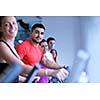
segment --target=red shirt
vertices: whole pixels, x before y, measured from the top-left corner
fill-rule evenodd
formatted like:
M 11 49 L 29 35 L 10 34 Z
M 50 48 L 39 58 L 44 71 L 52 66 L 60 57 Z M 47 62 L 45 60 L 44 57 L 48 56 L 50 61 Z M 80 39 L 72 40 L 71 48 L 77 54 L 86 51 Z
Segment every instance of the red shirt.
M 36 64 L 40 62 L 43 57 L 43 51 L 41 47 L 40 46 L 36 47 L 32 44 L 30 40 L 27 40 L 21 43 L 16 46 L 16 50 L 24 63 L 28 65 L 34 66 Z

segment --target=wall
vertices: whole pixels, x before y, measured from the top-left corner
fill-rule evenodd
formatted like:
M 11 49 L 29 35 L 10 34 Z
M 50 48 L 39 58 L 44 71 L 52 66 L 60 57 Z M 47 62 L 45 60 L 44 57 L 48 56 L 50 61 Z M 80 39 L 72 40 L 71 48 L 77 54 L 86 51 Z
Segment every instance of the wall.
M 65 64 L 66 65 L 72 65 L 74 58 L 76 51 L 77 53 L 77 49 L 79 49 L 80 45 L 80 30 L 79 17 L 63 16 L 45 16 L 41 17 L 43 18 L 43 23 L 45 24 L 46 28 L 45 38 L 49 38 L 47 37 L 52 36 L 56 38 L 56 46 L 55 48 L 57 49 L 59 57 L 58 55 L 58 57 L 59 63 L 63 65 Z
M 100 82 L 100 77 L 99 79 L 100 73 L 100 59 L 99 61 L 100 57 L 100 44 L 99 46 L 100 38 L 100 17 L 95 17 L 97 16 L 92 17 L 93 16 L 89 17 L 80 17 L 81 29 L 82 38 L 83 42 L 81 42 L 82 46 L 82 48 L 83 48 L 88 51 L 91 57 L 91 58 L 87 67 L 87 72 L 89 77 L 89 81 L 94 83 L 94 82 L 98 83 L 96 82 Z

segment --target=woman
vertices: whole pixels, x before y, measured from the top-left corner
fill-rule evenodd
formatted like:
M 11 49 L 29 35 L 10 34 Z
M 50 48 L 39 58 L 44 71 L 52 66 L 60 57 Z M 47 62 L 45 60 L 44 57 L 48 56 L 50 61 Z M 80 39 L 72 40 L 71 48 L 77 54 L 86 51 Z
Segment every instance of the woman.
M 50 51 L 52 55 L 55 62 L 57 63 L 57 50 L 53 49 L 50 50 L 52 51 Z
M 23 66 L 24 68 L 25 66 L 25 68 L 24 72 L 28 74 L 32 69 L 30 66 L 27 70 L 27 66 L 29 65 L 24 65 L 24 64 L 20 59 L 20 58 L 15 49 L 14 46 L 15 37 L 16 37 L 18 31 L 18 27 L 16 17 L 12 16 L 0 16 L 0 53 L 1 51 L 0 56 L 0 68 L 1 74 L 5 68 L 10 64 L 17 63 Z M 15 82 L 18 82 L 18 80 L 15 80 Z
M 45 58 L 46 59 L 47 59 L 45 55 L 45 54 L 48 50 L 48 45 L 46 40 L 44 39 L 38 44 L 42 47 Z M 38 83 L 48 83 L 49 81 L 48 76 L 44 76 L 40 77 L 40 79 L 38 81 Z M 48 69 L 43 65 L 41 63 L 41 68 L 45 70 L 50 70 Z

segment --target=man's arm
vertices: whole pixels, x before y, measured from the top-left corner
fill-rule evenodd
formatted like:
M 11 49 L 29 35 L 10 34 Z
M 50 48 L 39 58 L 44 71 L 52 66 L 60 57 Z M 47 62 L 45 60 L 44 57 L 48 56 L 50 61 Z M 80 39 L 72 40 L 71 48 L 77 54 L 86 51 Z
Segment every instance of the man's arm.
M 65 66 L 61 66 L 56 63 L 53 62 L 49 60 L 44 57 L 44 59 L 43 57 L 40 63 L 47 67 L 47 68 L 54 69 L 60 69 L 64 67 Z

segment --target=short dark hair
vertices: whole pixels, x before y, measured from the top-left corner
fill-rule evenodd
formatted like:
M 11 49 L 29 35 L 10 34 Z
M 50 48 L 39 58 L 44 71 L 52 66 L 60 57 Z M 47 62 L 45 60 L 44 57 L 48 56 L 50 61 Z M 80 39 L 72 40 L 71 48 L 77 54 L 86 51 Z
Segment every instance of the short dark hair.
M 32 32 L 35 28 L 40 27 L 38 28 L 43 28 L 45 31 L 45 26 L 43 24 L 37 23 L 33 25 L 31 30 Z
M 53 37 L 49 37 L 47 40 L 47 43 L 50 43 L 48 42 L 52 40 L 56 41 L 57 40 Z
M 42 42 L 48 42 L 44 39 L 42 39 L 42 40 L 39 44 L 40 46 Z

